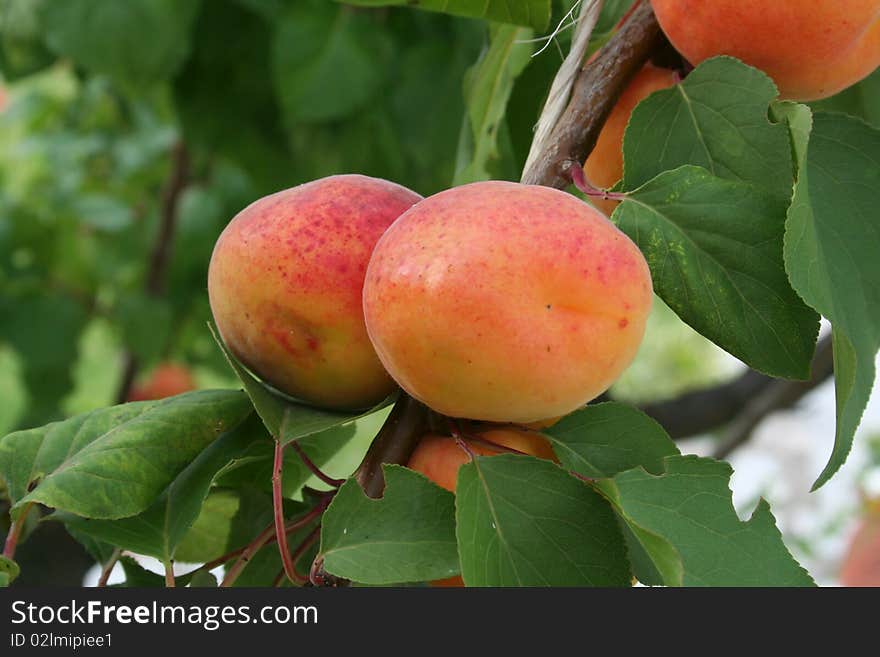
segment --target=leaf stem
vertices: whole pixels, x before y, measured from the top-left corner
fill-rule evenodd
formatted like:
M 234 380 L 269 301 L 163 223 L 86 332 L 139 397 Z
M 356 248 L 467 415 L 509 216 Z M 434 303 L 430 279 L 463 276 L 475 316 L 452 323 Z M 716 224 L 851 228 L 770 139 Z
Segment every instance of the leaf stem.
M 282 475 L 284 446 L 280 440 L 276 440 L 272 480 L 273 503 L 275 532 L 278 547 L 285 573 L 292 582 L 297 583 L 298 577 L 290 554 L 285 527 L 283 507 Z
M 567 164 L 569 173 L 574 186 L 586 195 L 590 197 L 599 198 L 606 200 L 616 200 L 621 201 L 627 199 L 627 194 L 611 192 L 597 188 L 591 185 L 586 178 L 583 168 L 580 164 L 574 161 L 569 161 Z
M 245 548 L 241 550 L 239 558 L 226 573 L 220 587 L 228 587 L 232 585 L 245 567 L 259 550 L 271 540 L 275 537 L 275 525 L 273 521 L 249 544 Z
M 99 579 L 97 583 L 97 587 L 106 587 L 111 573 L 119 559 L 122 552 L 121 548 L 116 548 L 111 555 L 103 568 Z
M 18 542 L 21 536 L 26 519 L 33 506 L 33 502 L 29 502 L 22 510 L 18 518 L 12 521 L 4 546 L 3 556 L 11 560 L 14 558 Z
M 299 443 L 295 440 L 288 444 L 294 449 L 304 464 L 309 470 L 313 474 L 324 483 L 334 488 L 339 488 L 345 481 L 345 479 L 337 479 L 330 477 L 319 468 L 309 457 Z
M 166 588 L 173 588 L 176 586 L 172 560 L 167 560 L 164 562 L 165 572 L 165 582 Z

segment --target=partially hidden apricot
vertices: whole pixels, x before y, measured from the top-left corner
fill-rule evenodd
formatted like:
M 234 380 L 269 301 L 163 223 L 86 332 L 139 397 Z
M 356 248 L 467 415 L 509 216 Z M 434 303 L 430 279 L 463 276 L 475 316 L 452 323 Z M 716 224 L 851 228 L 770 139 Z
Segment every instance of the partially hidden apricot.
M 128 396 L 128 401 L 158 400 L 188 392 L 196 388 L 195 382 L 189 369 L 183 365 L 171 362 L 167 362 L 159 365 L 149 374 L 147 378 L 132 386 Z
M 375 243 L 390 224 L 422 197 L 408 189 L 387 181 L 359 175 L 337 175 L 300 185 L 260 199 L 240 212 L 227 226 L 216 243 L 209 267 L 208 286 L 211 308 L 222 338 L 234 355 L 262 379 L 284 393 L 316 405 L 333 408 L 362 408 L 377 402 L 391 392 L 395 384 L 382 367 L 367 336 L 363 318 L 362 295 L 365 270 Z
M 636 106 L 653 92 L 673 86 L 677 80 L 676 72 L 647 63 L 636 75 L 621 95 L 604 124 L 594 148 L 584 165 L 584 170 L 587 180 L 595 187 L 606 189 L 613 187 L 623 177 L 623 138 L 632 113 Z M 594 205 L 610 216 L 617 205 L 617 200 L 590 199 Z
M 364 309 L 368 333 L 385 368 L 410 395 L 447 416 L 502 422 L 526 423 L 568 414 L 603 392 L 631 362 L 641 341 L 652 302 L 652 287 L 649 269 L 639 249 L 599 211 L 571 195 L 551 188 L 494 181 L 465 185 L 431 196 L 404 213 L 380 239 L 369 265 L 364 286 Z
M 650 0 L 662 29 L 674 47 L 694 65 L 716 55 L 730 55 L 763 70 L 773 78 L 783 98 L 802 100 L 815 100 L 835 94 L 864 78 L 880 65 L 880 3 L 874 0 L 736 0 Z

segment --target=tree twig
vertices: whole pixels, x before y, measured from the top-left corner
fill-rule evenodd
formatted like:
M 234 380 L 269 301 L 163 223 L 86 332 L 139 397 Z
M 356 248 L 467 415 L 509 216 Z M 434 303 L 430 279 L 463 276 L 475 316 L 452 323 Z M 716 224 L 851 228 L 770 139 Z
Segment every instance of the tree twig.
M 773 380 L 758 395 L 754 395 L 745 406 L 735 417 L 724 433 L 721 441 L 714 453 L 715 458 L 724 459 L 738 447 L 746 442 L 763 419 L 776 411 L 789 408 L 833 374 L 833 353 L 831 337 L 827 336 L 819 341 L 812 365 L 812 375 L 807 381 Z
M 583 162 L 594 147 L 604 123 L 625 87 L 649 58 L 654 50 L 665 42 L 649 2 L 643 1 L 634 9 L 611 39 L 581 71 L 574 84 L 570 101 L 540 151 L 531 160 L 521 179 L 523 183 L 543 185 L 563 189 L 572 181 L 568 169 L 572 162 Z
M 103 568 L 101 574 L 97 583 L 97 587 L 106 587 L 110 576 L 122 553 L 121 548 L 115 548 L 107 562 Z
M 144 286 L 148 297 L 159 298 L 164 294 L 178 214 L 179 201 L 190 179 L 190 161 L 188 151 L 184 143 L 180 140 L 173 148 L 171 155 L 171 168 L 162 193 L 159 228 L 150 254 L 147 273 Z M 137 374 L 139 364 L 135 355 L 130 351 L 126 351 L 123 357 L 123 372 L 116 396 L 116 403 L 126 402 Z
M 383 463 L 405 464 L 409 459 L 418 442 L 429 428 L 430 412 L 428 408 L 403 392 L 370 447 L 354 476 L 369 498 L 381 498 L 385 483 L 381 467 Z

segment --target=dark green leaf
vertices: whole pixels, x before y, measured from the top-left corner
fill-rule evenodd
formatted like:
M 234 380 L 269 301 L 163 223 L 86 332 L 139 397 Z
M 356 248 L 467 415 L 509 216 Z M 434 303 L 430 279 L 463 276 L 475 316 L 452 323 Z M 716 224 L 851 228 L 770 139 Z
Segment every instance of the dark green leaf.
M 110 519 L 131 516 L 145 510 L 195 457 L 220 435 L 236 427 L 251 411 L 249 400 L 239 391 L 201 391 L 178 396 L 155 403 L 135 403 L 99 410 L 40 428 L 9 434 L 0 441 L 0 472 L 6 480 L 17 510 L 30 501 L 85 517 Z
M 880 260 L 877 256 L 877 246 L 880 242 L 877 200 L 880 195 L 880 131 L 855 118 L 820 113 L 815 115 L 804 163 L 801 167 L 794 200 L 789 212 L 785 239 L 785 264 L 793 285 L 805 300 L 832 323 L 837 405 L 837 425 L 834 449 L 828 464 L 813 486 L 820 487 L 840 468 L 850 451 L 854 434 L 870 396 L 875 376 L 875 357 L 880 345 Z
M 616 210 L 613 217 L 623 231 L 638 244 L 650 267 L 656 292 L 691 327 L 755 369 L 774 376 L 807 378 L 818 332 L 818 317 L 791 288 L 782 259 L 782 247 L 786 201 L 776 200 L 750 185 L 718 178 L 698 167 L 687 166 L 661 174 L 635 191 Z
M 664 475 L 656 476 L 639 469 L 633 469 L 597 483 L 631 531 L 640 549 L 641 559 L 648 559 L 655 569 L 648 573 L 647 583 L 660 583 L 652 580 L 661 579 L 663 584 L 675 586 L 811 586 L 812 579 L 787 550 L 767 504 L 762 500 L 748 522 L 741 521 L 735 512 L 728 484 L 733 469 L 726 463 L 692 456 L 674 456 L 666 458 Z M 643 577 L 644 567 L 634 560 L 639 578 Z
M 450 14 L 476 18 L 482 18 L 497 22 L 528 26 L 540 31 L 548 27 L 552 9 L 552 0 L 485 0 L 477 3 L 472 0 L 339 0 L 348 4 L 377 7 L 403 5 L 431 11 L 445 12 Z
M 589 486 L 548 461 L 517 455 L 499 455 L 490 457 L 479 457 L 459 470 L 456 497 L 457 538 L 463 578 L 467 586 L 627 586 L 631 582 L 624 541 L 613 512 L 607 502 Z
M 321 546 L 325 568 L 332 574 L 366 584 L 388 584 L 439 579 L 455 575 L 459 571 L 456 545 L 453 495 L 428 481 L 425 477 L 400 466 L 383 465 L 386 487 L 383 497 L 378 500 L 368 498 L 355 480 L 351 479 L 344 484 L 325 513 L 322 521 Z
M 20 571 L 18 564 L 14 561 L 4 556 L 0 556 L 0 587 L 8 586 L 19 575 Z
M 199 5 L 199 0 L 128 0 L 124 3 L 113 0 L 66 0 L 62 2 L 48 2 L 44 4 L 43 19 L 46 41 L 52 50 L 73 60 L 90 71 L 109 75 L 121 84 L 134 89 L 169 78 L 179 67 L 189 52 L 189 32 Z
M 568 469 L 590 478 L 610 477 L 623 471 L 640 466 L 653 473 L 663 472 L 663 457 L 680 453 L 666 432 L 656 421 L 634 408 L 620 403 L 609 402 L 591 405 L 567 416 L 548 429 L 544 430 L 563 466 Z
M 177 554 L 177 547 L 188 533 L 196 519 L 205 513 L 203 505 L 218 472 L 248 449 L 252 441 L 266 435 L 258 419 L 254 416 L 208 445 L 173 481 L 154 504 L 145 511 L 133 517 L 111 520 L 90 519 L 63 513 L 58 514 L 72 532 L 85 534 L 130 551 L 155 557 L 161 560 L 192 560 Z
M 787 202 L 791 197 L 793 180 L 791 151 L 785 125 L 771 124 L 768 118 L 768 104 L 778 95 L 772 80 L 762 72 L 727 57 L 709 59 L 692 71 L 682 83 L 651 95 L 634 110 L 624 138 L 624 189 L 636 189 L 661 173 L 688 164 L 701 166 L 720 178 L 752 184 L 780 202 Z
M 304 122 L 322 122 L 344 118 L 365 107 L 380 88 L 386 71 L 385 59 L 389 49 L 385 31 L 379 30 L 368 14 L 324 2 L 299 2 L 294 4 L 277 25 L 274 42 L 273 65 L 276 88 L 288 124 L 292 126 Z

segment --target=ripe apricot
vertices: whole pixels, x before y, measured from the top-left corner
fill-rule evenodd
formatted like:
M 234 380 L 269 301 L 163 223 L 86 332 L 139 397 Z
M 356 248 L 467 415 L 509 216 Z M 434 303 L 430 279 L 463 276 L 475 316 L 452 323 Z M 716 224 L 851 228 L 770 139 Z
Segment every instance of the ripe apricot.
M 454 493 L 459 468 L 469 461 L 469 456 L 453 437 L 434 434 L 429 434 L 420 441 L 406 465 L 411 469 L 421 473 L 438 485 Z M 556 461 L 556 457 L 547 439 L 536 432 L 512 427 L 501 427 L 481 431 L 475 434 L 474 439 L 465 439 L 469 450 L 476 456 L 491 456 L 507 453 L 504 447 L 535 457 Z
M 648 63 L 636 75 L 626 88 L 618 100 L 603 127 L 593 150 L 584 165 L 584 172 L 589 182 L 594 186 L 607 189 L 612 187 L 623 177 L 623 137 L 632 113 L 636 106 L 653 92 L 673 86 L 677 80 L 676 74 L 671 70 L 660 68 Z M 591 201 L 609 217 L 619 202 L 613 200 L 591 199 Z
M 783 98 L 813 100 L 830 96 L 861 80 L 880 65 L 880 6 L 876 0 L 772 0 L 650 0 L 662 30 L 677 50 L 695 65 L 715 55 L 731 55 L 767 72 L 775 81 Z
M 157 366 L 146 380 L 133 386 L 128 396 L 128 401 L 156 400 L 181 394 L 195 389 L 196 385 L 188 368 L 179 364 L 167 362 Z
M 436 194 L 405 212 L 380 239 L 369 265 L 364 286 L 364 309 L 368 333 L 385 368 L 409 394 L 444 415 L 498 422 L 526 423 L 568 414 L 603 392 L 631 362 L 641 341 L 652 302 L 652 287 L 649 269 L 639 249 L 599 211 L 571 195 L 544 187 L 494 181 L 469 184 Z
M 359 175 L 337 175 L 317 180 L 262 198 L 241 211 L 227 226 L 214 247 L 208 274 L 208 289 L 212 312 L 223 339 L 233 354 L 256 374 L 284 393 L 317 405 L 334 408 L 363 408 L 379 401 L 393 390 L 394 384 L 381 365 L 366 334 L 362 309 L 363 277 L 374 245 L 390 223 L 422 197 L 406 188 L 387 181 Z

